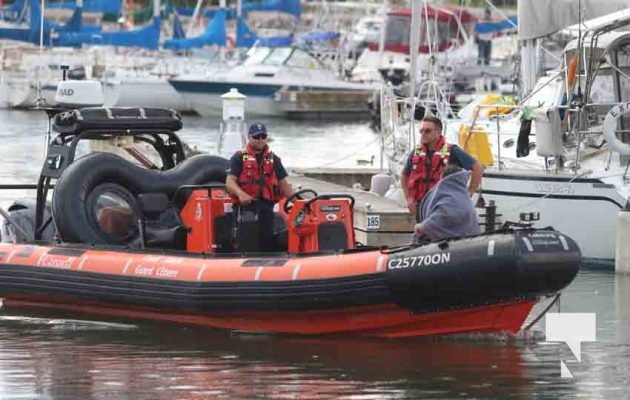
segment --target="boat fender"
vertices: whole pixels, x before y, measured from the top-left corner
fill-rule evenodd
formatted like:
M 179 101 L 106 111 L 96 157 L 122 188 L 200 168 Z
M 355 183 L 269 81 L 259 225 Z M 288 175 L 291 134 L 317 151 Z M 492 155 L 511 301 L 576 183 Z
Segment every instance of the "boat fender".
M 189 158 L 173 168 L 165 171 L 150 170 L 132 163 L 112 153 L 92 153 L 76 161 L 65 170 L 57 182 L 52 196 L 52 214 L 60 238 L 65 242 L 124 245 L 135 242 L 138 236 L 137 223 L 139 215 L 137 196 L 142 193 L 165 193 L 171 201 L 178 187 L 216 182 L 225 182 L 227 159 L 209 155 L 197 155 Z
M 536 148 L 536 154 L 545 157 L 555 157 L 563 155 L 565 151 L 562 138 L 561 121 L 558 107 L 541 107 L 535 109 L 532 113 L 533 124 L 535 128 Z
M 624 156 L 630 155 L 630 144 L 622 142 L 617 136 L 616 133 L 618 119 L 623 115 L 630 112 L 630 101 L 613 106 L 604 118 L 602 129 L 604 137 L 609 147 Z

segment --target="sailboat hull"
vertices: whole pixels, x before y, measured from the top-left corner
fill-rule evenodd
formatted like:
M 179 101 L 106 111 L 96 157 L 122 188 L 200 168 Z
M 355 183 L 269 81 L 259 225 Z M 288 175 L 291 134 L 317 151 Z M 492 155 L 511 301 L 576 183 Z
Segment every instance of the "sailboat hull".
M 483 184 L 483 197 L 487 203 L 492 199 L 497 205 L 497 213 L 501 215 L 501 221 L 526 221 L 532 217 L 540 219 L 532 221 L 536 227 L 553 226 L 562 231 L 567 233 L 579 244 L 584 260 L 590 265 L 609 269 L 614 266 L 617 214 L 624 206 L 626 201 L 615 186 L 600 179 L 578 178 L 574 175 L 559 176 L 533 172 L 511 172 L 491 170 L 484 173 Z

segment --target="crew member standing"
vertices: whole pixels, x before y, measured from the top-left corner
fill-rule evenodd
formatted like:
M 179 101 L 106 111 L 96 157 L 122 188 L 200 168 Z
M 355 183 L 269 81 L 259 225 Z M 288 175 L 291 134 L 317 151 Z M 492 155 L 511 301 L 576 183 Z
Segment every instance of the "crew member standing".
M 267 141 L 268 135 L 266 127 L 260 123 L 250 125 L 248 132 L 248 142 L 245 149 L 237 152 L 231 157 L 226 180 L 226 188 L 233 198 L 235 206 L 235 215 L 239 215 L 245 211 L 255 212 L 258 217 L 259 247 L 260 251 L 273 251 L 274 245 L 274 219 L 273 206 L 283 197 L 290 197 L 293 193 L 291 186 L 286 179 L 287 173 L 279 157 L 270 151 Z M 239 244 L 237 239 L 237 249 Z
M 468 185 L 468 192 L 471 197 L 480 185 L 483 173 L 482 167 L 478 161 L 456 145 L 447 143 L 442 133 L 442 122 L 436 117 L 429 116 L 423 118 L 420 123 L 421 140 L 419 145 L 414 149 L 408 157 L 401 176 L 401 184 L 406 200 L 409 211 L 419 219 L 418 206 L 428 190 L 435 186 L 441 178 L 443 172 L 447 165 L 452 164 L 471 171 L 471 175 Z

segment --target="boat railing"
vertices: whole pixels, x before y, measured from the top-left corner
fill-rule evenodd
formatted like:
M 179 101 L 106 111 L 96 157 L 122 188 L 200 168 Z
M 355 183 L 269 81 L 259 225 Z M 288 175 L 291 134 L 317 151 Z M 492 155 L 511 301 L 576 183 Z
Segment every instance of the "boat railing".
M 575 135 L 577 142 L 568 141 L 563 144 L 566 149 L 576 148 L 576 152 L 573 156 L 579 164 L 580 153 L 588 154 L 589 150 L 584 148 L 580 149 L 578 142 L 589 140 L 594 136 L 602 136 L 602 123 L 604 115 L 618 102 L 589 102 L 579 106 L 571 105 L 558 105 L 547 107 L 558 111 L 565 110 L 566 117 L 560 120 L 559 129 L 561 133 L 570 133 Z M 472 134 L 483 134 L 488 133 L 496 135 L 497 140 L 496 155 L 500 170 L 502 165 L 501 152 L 501 135 L 515 135 L 519 132 L 507 132 L 502 129 L 501 123 L 506 120 L 520 117 L 527 105 L 521 104 L 510 105 L 506 104 L 480 104 L 475 106 L 475 110 L 472 118 L 463 124 L 469 127 L 468 132 Z M 617 134 L 630 134 L 630 129 L 616 129 Z M 483 128 L 491 126 L 495 123 L 495 130 L 489 131 Z M 485 117 L 484 127 L 477 123 Z M 603 143 L 595 147 L 599 149 Z M 585 120 L 579 123 L 580 118 Z

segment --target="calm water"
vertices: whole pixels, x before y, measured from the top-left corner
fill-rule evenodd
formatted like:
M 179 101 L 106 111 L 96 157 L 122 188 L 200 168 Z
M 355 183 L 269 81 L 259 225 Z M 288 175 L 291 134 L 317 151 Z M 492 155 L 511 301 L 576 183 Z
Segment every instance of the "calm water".
M 437 398 L 630 398 L 630 277 L 586 270 L 582 272 L 562 297 L 559 308 L 562 312 L 597 313 L 597 341 L 582 344 L 582 363 L 578 362 L 565 343 L 544 343 L 544 319 L 530 331 L 517 336 L 468 336 L 444 339 L 402 340 L 372 340 L 345 338 L 307 338 L 245 334 L 169 325 L 129 322 L 108 323 L 72 316 L 61 319 L 4 309 L 0 311 L 0 399 L 54 398 L 59 399 L 195 399 L 218 398 L 342 399 Z M 316 122 L 293 123 L 267 120 L 274 139 L 273 147 L 289 166 L 316 167 L 339 160 L 334 166 L 355 166 L 357 159 L 367 159 L 378 152 L 378 139 L 363 122 L 332 124 Z M 34 183 L 43 157 L 45 117 L 30 112 L 0 111 L 1 161 L 0 182 Z M 217 122 L 191 117 L 185 119 L 184 140 L 205 150 L 212 152 L 218 135 Z M 560 359 L 564 361 L 575 378 L 560 378 Z M 0 199 L 6 201 L 16 194 L 1 193 Z

